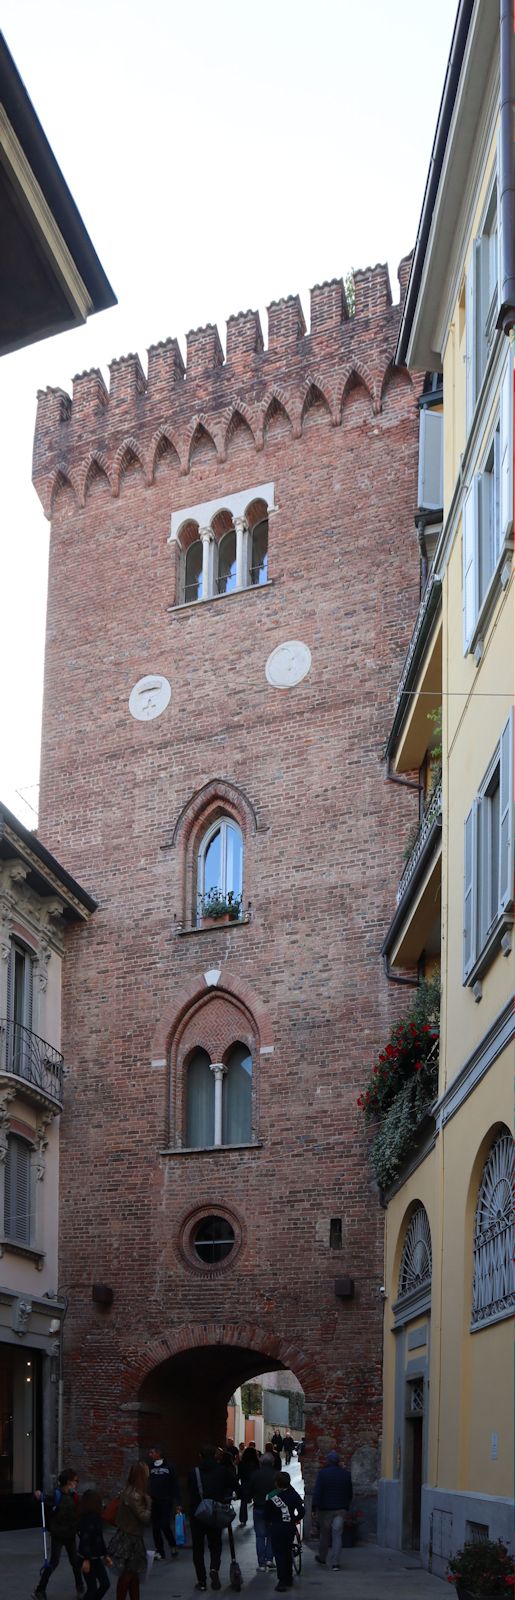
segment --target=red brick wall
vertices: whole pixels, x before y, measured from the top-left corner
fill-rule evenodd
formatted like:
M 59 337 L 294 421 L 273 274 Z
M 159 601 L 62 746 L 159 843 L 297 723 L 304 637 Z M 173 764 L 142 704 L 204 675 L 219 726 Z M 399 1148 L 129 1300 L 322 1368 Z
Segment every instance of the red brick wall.
M 112 365 L 109 397 L 98 373 L 75 379 L 73 405 L 55 390 L 39 396 L 33 476 L 47 510 L 53 505 L 44 712 L 40 837 L 100 903 L 88 928 L 69 932 L 64 989 L 64 1048 L 68 1071 L 61 1139 L 61 1280 L 71 1300 L 66 1324 L 67 1446 L 81 1467 L 105 1482 L 119 1472 L 139 1433 L 178 1428 L 185 1384 L 212 1396 L 215 1433 L 235 1383 L 279 1362 L 292 1367 L 305 1389 L 312 1451 L 337 1441 L 348 1458 L 356 1446 L 375 1445 L 380 1429 L 382 1215 L 371 1177 L 356 1097 L 404 995 L 384 980 L 379 953 L 392 908 L 415 796 L 389 788 L 380 759 L 417 603 L 418 564 L 414 521 L 418 425 L 416 397 L 408 375 L 391 371 L 399 313 L 391 302 L 385 268 L 357 275 L 357 315 L 349 321 L 339 283 L 312 291 L 311 334 L 305 334 L 297 297 L 270 307 L 267 351 L 254 313 L 230 320 L 226 364 L 214 328 L 189 335 L 186 377 L 174 340 L 150 351 L 148 383 L 135 357 Z M 270 521 L 269 588 L 176 612 L 174 547 L 167 543 L 172 510 L 272 480 L 279 509 Z M 256 1148 L 199 1154 L 163 1154 L 180 1130 L 181 1064 L 195 1040 L 195 1006 L 207 993 L 203 973 L 220 968 L 220 985 L 199 1009 L 199 1039 L 218 1060 L 230 1034 L 233 1000 L 255 1046 Z M 227 782 L 245 834 L 245 901 L 252 900 L 250 921 L 182 935 L 190 832 L 199 819 L 198 790 L 216 801 L 217 779 Z M 242 1236 L 236 1262 L 207 1275 L 190 1266 L 179 1245 L 183 1220 L 202 1203 L 234 1213 Z M 293 691 L 271 689 L 263 672 L 270 650 L 289 637 L 305 640 L 313 655 L 310 675 Z M 162 672 L 173 685 L 169 708 L 150 723 L 136 723 L 127 712 L 130 688 L 146 672 Z M 100 1279 L 115 1288 L 112 1311 L 94 1309 L 90 1285 Z M 333 1278 L 347 1273 L 355 1279 L 355 1299 L 336 1301 Z M 343 1217 L 343 1250 L 329 1251 L 328 1218 Z M 184 1459 L 199 1440 L 167 1441 Z M 167 1050 L 172 1066 L 151 1067 Z

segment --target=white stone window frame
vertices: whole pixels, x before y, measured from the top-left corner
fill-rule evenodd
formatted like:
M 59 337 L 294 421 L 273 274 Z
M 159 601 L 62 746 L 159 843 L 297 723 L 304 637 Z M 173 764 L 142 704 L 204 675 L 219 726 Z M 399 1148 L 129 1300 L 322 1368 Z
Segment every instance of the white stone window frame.
M 512 1201 L 514 1173 L 514 1150 L 513 1137 L 506 1127 L 493 1141 L 481 1177 L 475 1214 L 473 1243 L 474 1265 L 470 1332 L 475 1334 L 485 1327 L 515 1315 L 513 1262 L 513 1246 L 514 1234 Z M 496 1190 L 505 1193 L 502 1219 L 494 1218 L 487 1227 L 483 1225 L 489 1201 L 495 1204 Z M 497 1278 L 497 1287 L 501 1276 L 506 1286 L 501 1294 L 488 1296 L 488 1283 Z
M 250 580 L 251 530 L 246 516 L 256 499 L 265 502 L 268 519 L 278 509 L 275 503 L 275 487 L 272 481 L 172 512 L 169 544 L 176 547 L 179 555 L 178 568 L 179 575 L 178 588 L 180 599 L 170 610 L 176 610 L 186 606 L 196 606 L 242 592 L 266 588 L 271 583 L 269 579 L 263 584 L 252 584 Z M 219 594 L 217 588 L 217 544 L 213 526 L 214 521 L 223 512 L 228 513 L 236 533 L 236 582 L 233 590 Z M 203 592 L 200 599 L 184 601 L 185 567 L 185 551 L 180 540 L 184 528 L 192 523 L 197 525 L 203 548 Z
M 243 895 L 244 859 L 244 838 L 242 830 L 236 819 L 229 815 L 223 813 L 212 822 L 203 836 L 198 850 L 197 861 L 197 888 L 196 905 L 197 925 L 201 924 L 202 916 L 201 906 L 205 893 L 205 860 L 210 843 L 219 830 L 221 837 L 220 843 L 221 861 L 221 882 L 219 886 L 221 895 L 226 896 L 231 888 L 236 892 L 232 885 L 227 886 L 227 828 L 232 827 L 239 836 L 241 847 L 241 876 L 242 880 L 241 895 Z
M 513 710 L 500 733 L 495 750 L 464 823 L 464 895 L 463 918 L 463 985 L 472 989 L 476 1001 L 481 999 L 481 978 L 501 948 L 509 954 L 511 942 L 506 949 L 502 942 L 512 929 L 514 900 L 513 869 L 514 792 L 513 785 Z M 497 775 L 499 779 L 499 795 L 497 903 L 492 912 L 491 851 L 491 795 L 497 786 Z

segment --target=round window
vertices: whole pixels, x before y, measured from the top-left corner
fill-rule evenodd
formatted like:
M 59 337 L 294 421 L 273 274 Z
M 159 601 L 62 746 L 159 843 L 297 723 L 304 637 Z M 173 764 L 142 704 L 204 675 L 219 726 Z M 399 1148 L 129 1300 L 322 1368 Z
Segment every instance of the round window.
M 234 1248 L 235 1240 L 234 1228 L 225 1218 L 217 1215 L 212 1215 L 204 1218 L 194 1229 L 192 1239 L 193 1248 L 200 1261 L 207 1265 L 217 1264 L 228 1256 Z

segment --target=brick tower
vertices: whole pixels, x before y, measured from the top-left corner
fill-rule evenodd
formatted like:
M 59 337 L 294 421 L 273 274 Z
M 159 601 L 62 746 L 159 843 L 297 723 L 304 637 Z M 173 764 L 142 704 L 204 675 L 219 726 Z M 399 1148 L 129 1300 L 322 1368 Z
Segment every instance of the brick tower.
M 66 1445 L 83 1472 L 111 1483 L 135 1448 L 158 1435 L 185 1466 L 203 1436 L 223 1438 L 227 1400 L 240 1381 L 282 1366 L 293 1370 L 307 1396 L 308 1470 L 336 1440 L 348 1461 L 358 1450 L 362 1480 L 373 1480 L 380 1415 L 382 1220 L 355 1101 L 392 1019 L 397 997 L 383 978 L 379 955 L 414 797 L 391 795 L 380 763 L 393 695 L 418 598 L 414 524 L 418 423 L 413 381 L 392 367 L 399 318 L 384 266 L 355 274 L 355 314 L 349 317 L 341 280 L 312 289 L 310 334 L 296 295 L 268 307 L 268 349 L 253 311 L 229 318 L 225 361 L 215 326 L 188 334 L 186 370 L 175 339 L 150 348 L 146 378 L 136 354 L 111 363 L 109 392 L 96 369 L 75 377 L 72 398 L 53 389 L 39 394 L 33 480 L 52 524 L 46 657 L 40 836 L 99 903 L 88 928 L 67 938 L 63 1030 L 67 1075 L 62 1135 L 61 1286 L 70 1294 L 66 1330 Z M 91 1297 L 98 1281 L 114 1291 L 102 1305 Z M 409 265 L 398 269 L 403 296 Z

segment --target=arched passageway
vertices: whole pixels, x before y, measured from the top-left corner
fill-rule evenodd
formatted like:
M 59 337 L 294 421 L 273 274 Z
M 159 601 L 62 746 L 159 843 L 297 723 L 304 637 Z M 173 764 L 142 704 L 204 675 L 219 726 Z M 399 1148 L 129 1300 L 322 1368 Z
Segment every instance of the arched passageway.
M 264 1373 L 288 1370 L 275 1354 L 268 1356 L 262 1351 L 232 1344 L 208 1344 L 182 1350 L 162 1361 L 150 1371 L 140 1386 L 138 1398 L 139 1437 L 138 1442 L 141 1452 L 157 1442 L 174 1461 L 182 1474 L 196 1461 L 201 1444 L 222 1444 L 226 1436 L 228 1403 L 235 1391 L 248 1381 Z

